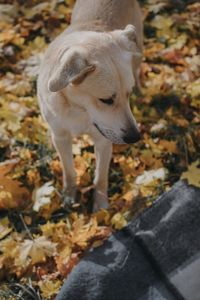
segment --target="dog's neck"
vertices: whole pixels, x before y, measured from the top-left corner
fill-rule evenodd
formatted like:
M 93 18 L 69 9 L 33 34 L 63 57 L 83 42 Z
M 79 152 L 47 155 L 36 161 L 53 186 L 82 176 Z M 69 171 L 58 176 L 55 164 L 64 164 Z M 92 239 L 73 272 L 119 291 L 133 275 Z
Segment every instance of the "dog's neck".
M 71 24 L 71 26 L 67 28 L 67 32 L 70 33 L 78 31 L 90 31 L 101 32 L 105 32 L 110 30 L 110 26 L 101 20 L 92 20 L 85 22 L 80 24 L 80 23 Z

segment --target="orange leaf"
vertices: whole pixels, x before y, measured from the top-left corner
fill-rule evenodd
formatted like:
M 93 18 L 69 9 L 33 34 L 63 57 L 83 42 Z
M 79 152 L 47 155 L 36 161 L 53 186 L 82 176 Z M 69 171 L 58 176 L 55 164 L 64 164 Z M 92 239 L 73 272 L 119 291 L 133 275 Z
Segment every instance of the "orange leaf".
M 7 174 L 13 169 L 17 162 L 12 160 L 11 160 L 0 164 L 0 209 L 8 209 L 15 208 L 21 206 L 23 206 L 28 199 L 30 199 L 30 194 L 28 190 L 26 188 L 22 187 L 20 182 L 16 180 L 14 180 Z

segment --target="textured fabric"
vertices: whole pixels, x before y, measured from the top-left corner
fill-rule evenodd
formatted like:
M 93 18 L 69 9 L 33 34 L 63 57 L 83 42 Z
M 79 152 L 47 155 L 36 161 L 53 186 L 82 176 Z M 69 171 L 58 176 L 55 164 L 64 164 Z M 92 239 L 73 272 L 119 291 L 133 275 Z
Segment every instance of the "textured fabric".
M 168 193 L 163 197 L 162 201 L 158 201 L 156 206 L 152 209 L 146 212 L 141 218 L 140 228 L 142 229 L 136 233 L 139 240 L 139 242 L 162 272 L 166 276 L 170 283 L 174 285 L 183 297 L 188 300 L 200 300 L 200 214 L 200 189 L 189 187 L 183 183 L 179 183 Z M 152 219 L 156 219 L 156 223 L 152 224 Z M 191 281 L 189 287 L 189 280 Z
M 200 189 L 189 186 L 184 182 L 180 181 L 168 192 L 159 197 L 152 207 L 148 209 L 126 227 L 120 231 L 112 235 L 104 245 L 96 249 L 89 251 L 78 265 L 73 270 L 64 284 L 56 300 L 158 300 L 200 300 L 200 205 Z

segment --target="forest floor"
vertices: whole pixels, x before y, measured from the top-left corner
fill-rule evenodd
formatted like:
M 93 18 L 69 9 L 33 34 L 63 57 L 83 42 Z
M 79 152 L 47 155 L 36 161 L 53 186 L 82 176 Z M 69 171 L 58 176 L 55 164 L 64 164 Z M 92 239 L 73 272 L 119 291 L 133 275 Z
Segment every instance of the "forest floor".
M 143 133 L 143 139 L 133 146 L 114 146 L 114 152 L 109 175 L 109 189 L 110 209 L 89 214 L 88 209 L 91 203 L 92 185 L 95 163 L 95 159 L 91 140 L 86 135 L 74 140 L 73 151 L 81 202 L 67 212 L 62 206 L 61 182 L 62 172 L 58 157 L 52 146 L 47 125 L 41 118 L 36 97 L 36 81 L 41 60 L 45 49 L 52 40 L 69 25 L 73 0 L 31 1 L 0 1 L 0 159 L 0 300 L 17 299 L 54 299 L 64 280 L 84 254 L 87 249 L 100 246 L 107 237 L 115 230 L 121 229 L 132 218 L 151 204 L 162 193 L 168 189 L 181 178 L 185 178 L 192 184 L 200 186 L 200 66 L 199 50 L 200 46 L 200 1 L 166 0 L 152 0 L 140 1 L 143 10 L 145 39 L 144 44 L 144 57 L 141 70 L 142 94 L 137 96 L 133 94 L 131 98 L 131 107 Z

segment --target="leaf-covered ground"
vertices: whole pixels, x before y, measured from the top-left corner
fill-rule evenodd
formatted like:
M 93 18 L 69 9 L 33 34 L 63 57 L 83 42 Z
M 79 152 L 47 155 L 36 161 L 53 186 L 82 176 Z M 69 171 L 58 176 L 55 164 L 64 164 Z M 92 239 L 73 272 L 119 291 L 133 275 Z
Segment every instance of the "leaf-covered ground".
M 80 194 L 80 205 L 75 205 L 71 211 L 64 210 L 62 206 L 61 180 L 62 176 L 60 163 L 51 143 L 47 126 L 41 118 L 36 97 L 36 80 L 40 63 L 44 50 L 52 39 L 60 33 L 69 24 L 73 0 L 50 1 L 24 0 L 12 1 L 0 1 L 0 166 L 0 281 L 0 299 L 54 299 L 63 281 L 88 248 L 97 247 L 115 230 L 122 228 L 130 219 L 152 203 L 157 196 L 167 190 L 181 177 L 196 185 L 200 185 L 200 171 L 199 167 L 200 149 L 200 59 L 199 55 L 200 39 L 200 1 L 175 0 L 152 0 L 140 1 L 143 10 L 144 20 L 145 43 L 141 77 L 143 89 L 141 95 L 132 95 L 131 100 L 132 109 L 143 133 L 143 139 L 134 146 L 115 146 L 110 170 L 109 185 L 110 209 L 93 214 L 88 212 L 91 206 L 92 184 L 95 162 L 92 144 L 87 135 L 74 140 L 73 150 Z

